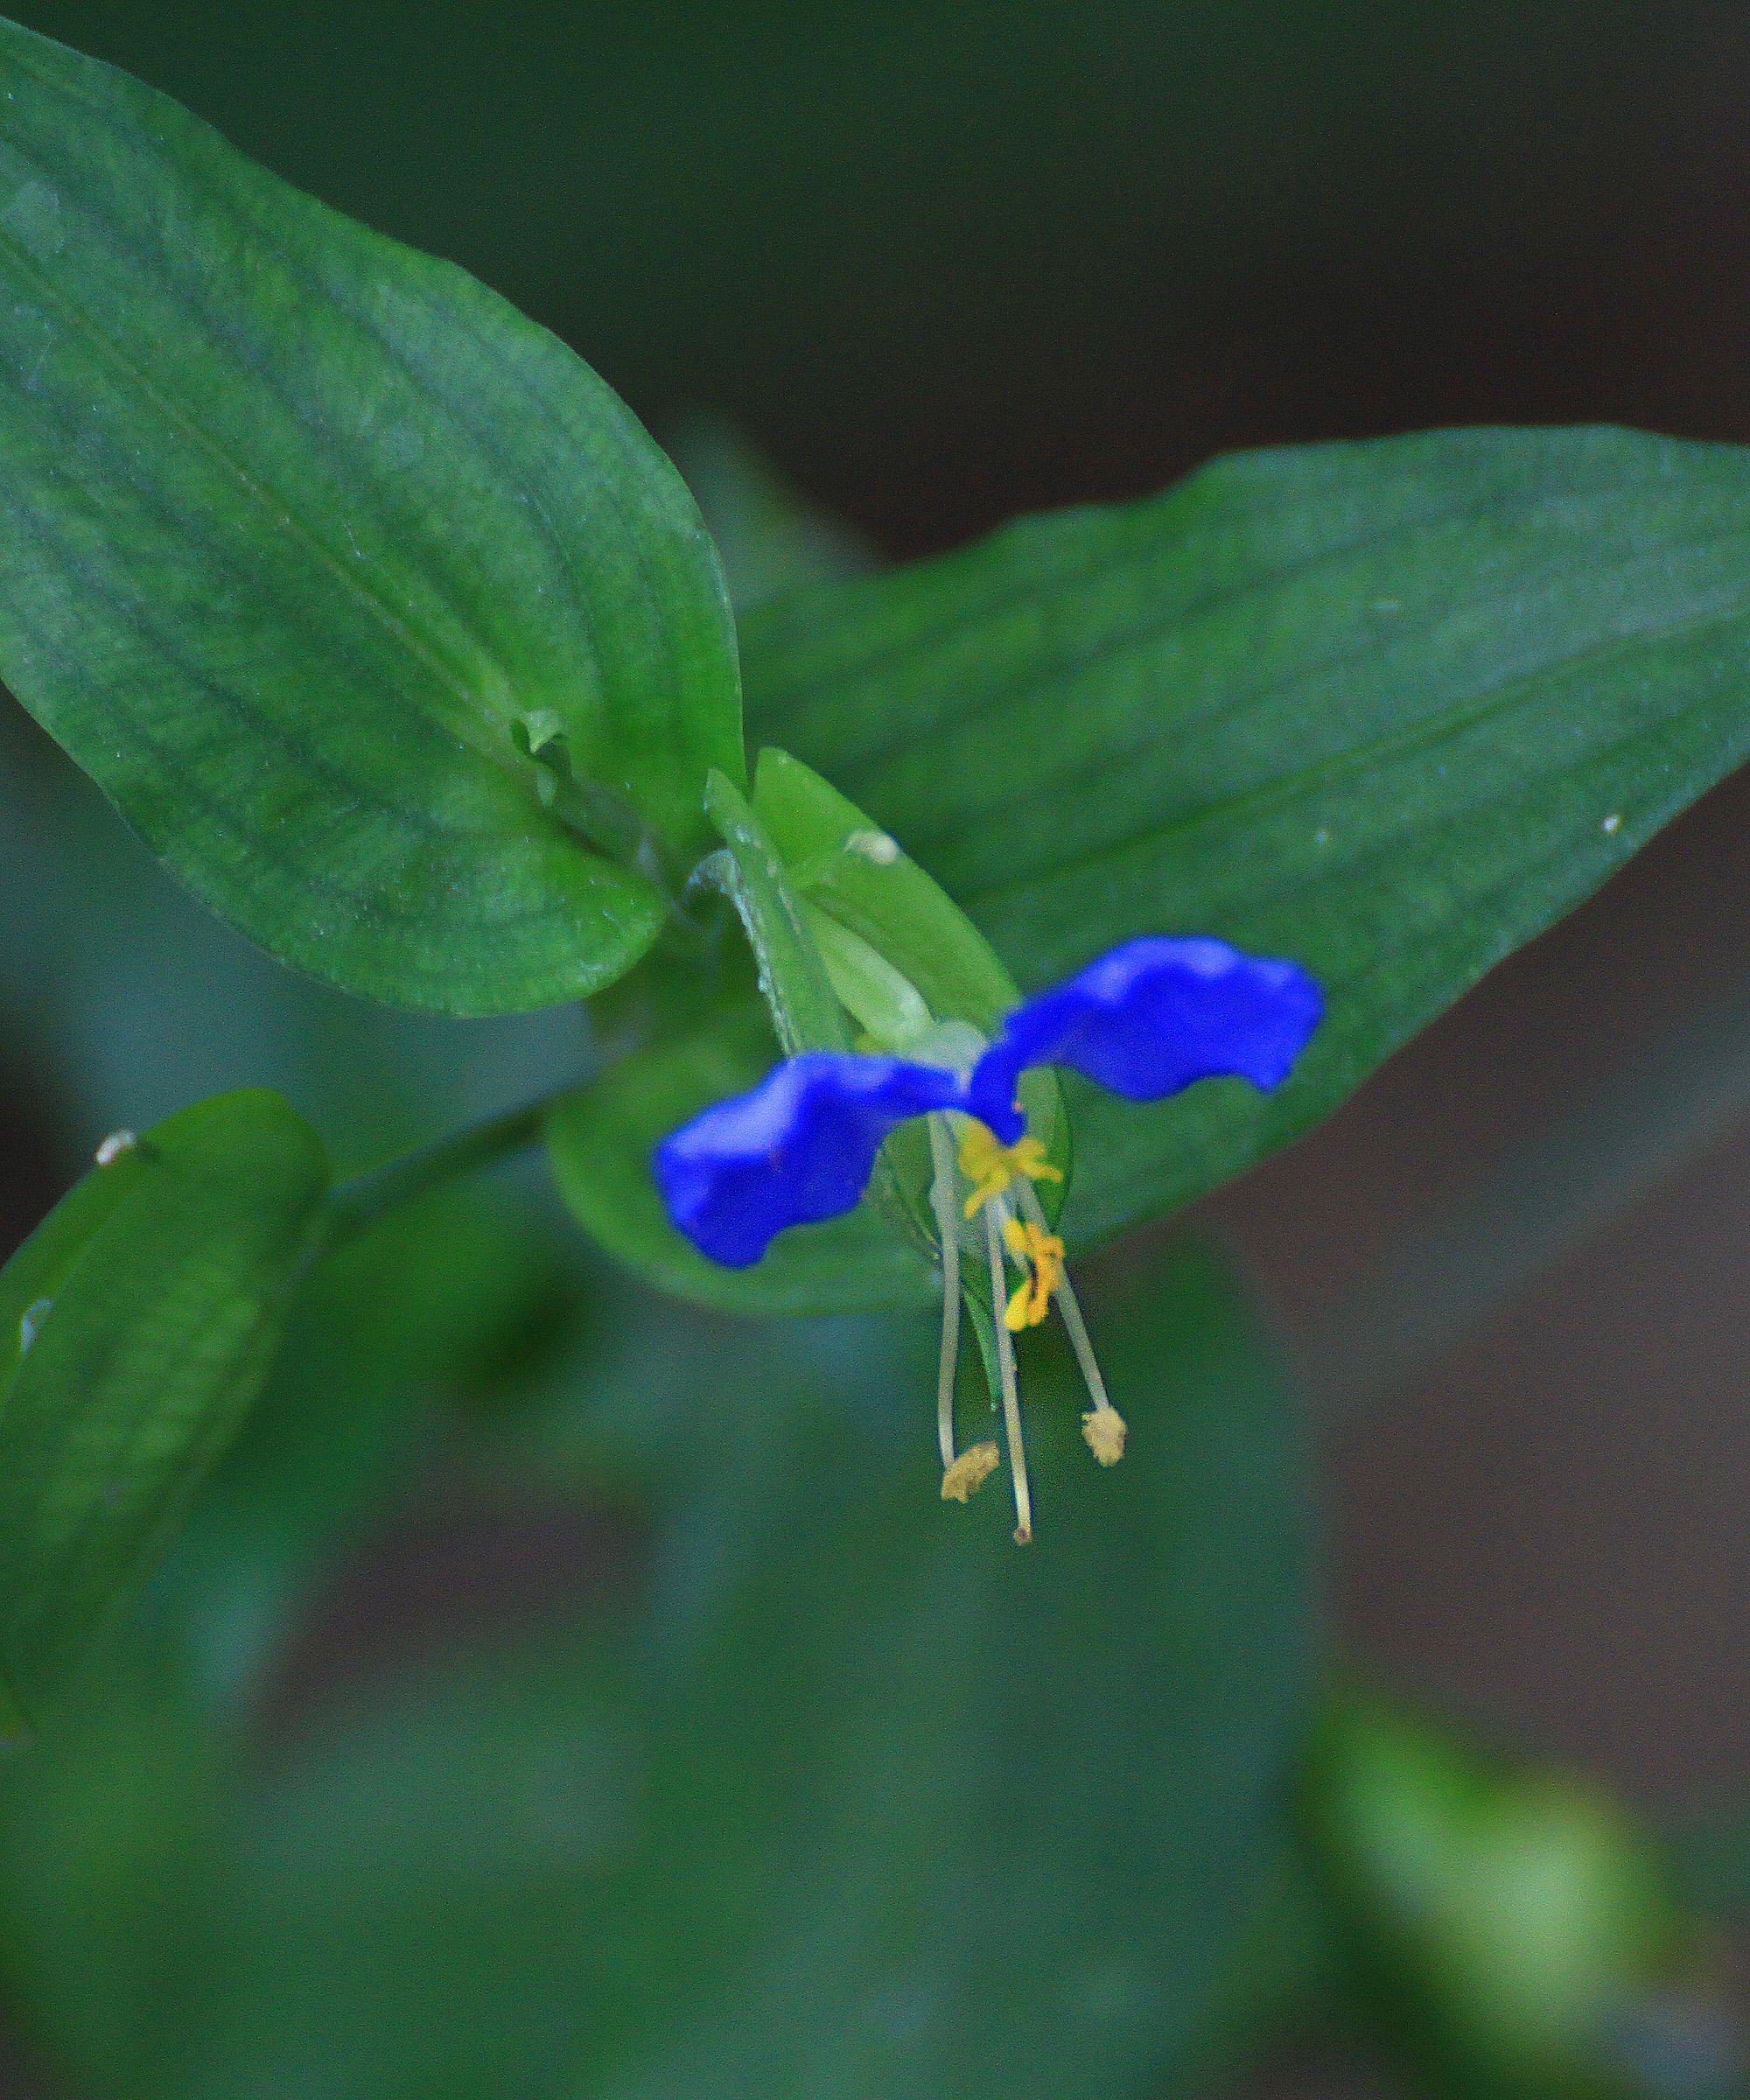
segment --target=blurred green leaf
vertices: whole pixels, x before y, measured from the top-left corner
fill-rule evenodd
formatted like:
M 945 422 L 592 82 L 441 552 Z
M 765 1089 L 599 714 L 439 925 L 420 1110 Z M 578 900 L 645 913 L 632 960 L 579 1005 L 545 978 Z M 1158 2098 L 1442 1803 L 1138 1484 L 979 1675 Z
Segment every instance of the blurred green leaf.
M 1298 1340 L 1296 1380 L 1326 1432 L 1344 1431 L 1368 1409 L 1411 1390 L 1417 1379 L 1539 1274 L 1657 1183 L 1742 1115 L 1750 1096 L 1750 986 L 1742 986 L 1669 1020 L 1651 1044 L 1604 1063 L 1562 1113 L 1410 1229 L 1400 1228 L 1383 1252 Z
M 696 413 L 664 435 L 667 448 L 696 500 L 716 546 L 731 602 L 738 614 L 808 584 L 841 580 L 869 572 L 879 564 L 872 546 L 850 526 L 811 507 L 742 431 L 724 417 Z
M 334 214 L 238 156 L 203 123 L 127 76 L 7 24 L 0 30 L 0 352 L 9 475 L 0 516 L 0 667 L 18 694 L 205 901 L 283 958 L 344 987 L 400 1004 L 466 1014 L 528 1009 L 591 992 L 627 969 L 655 935 L 663 906 L 647 877 L 587 849 L 576 827 L 628 862 L 645 831 L 683 851 L 700 843 L 704 774 L 742 766 L 733 637 L 713 551 L 680 480 L 607 388 L 562 345 L 466 276 Z
M 1478 2100 L 1628 2100 L 1639 2094 L 1713 2095 L 1736 2090 L 1736 2043 L 1721 2006 L 1698 1992 L 1692 1933 L 1676 1908 L 1670 1874 L 1650 1833 L 1598 1784 L 1561 1768 L 1514 1766 L 1375 1696 L 1339 1686 L 1326 1702 L 1304 1778 L 1301 1821 L 1319 1887 L 1330 1908 L 1349 1990 L 1377 2034 L 1437 2092 Z
M 573 1630 L 419 1684 L 279 1765 L 258 1793 L 210 1934 L 181 2095 L 320 2090 L 332 2100 L 416 2091 L 425 2100 L 513 2092 L 725 2095 L 1154 2095 L 1203 2040 L 1228 1958 L 1271 1871 L 1284 1787 L 1309 1690 L 1305 1521 L 1294 1431 L 1225 1279 L 1200 1256 L 1183 1257 L 1099 1316 L 1110 1377 L 1132 1418 L 1131 1455 L 1110 1474 L 1094 1467 L 1074 1432 L 1079 1398 L 1061 1362 L 1030 1353 L 1027 1373 L 1042 1511 L 1038 1545 L 1018 1550 L 996 1495 L 961 1510 L 936 1498 L 924 1336 L 867 1322 L 787 1329 L 694 1355 L 690 1404 L 710 1450 L 739 1463 L 685 1466 L 689 1487 L 659 1536 L 647 1627 L 626 1666 Z M 798 1379 L 799 1350 L 847 1363 L 843 1393 Z M 909 1404 L 893 1404 L 893 1376 L 916 1372 Z
M 802 593 L 747 620 L 743 657 L 754 732 L 795 750 L 891 830 L 970 914 L 1026 990 L 1055 980 L 1114 942 L 1144 932 L 1207 933 L 1305 962 L 1326 985 L 1329 1014 L 1293 1080 L 1268 1101 L 1228 1081 L 1144 1110 L 1073 1086 L 1079 1172 L 1065 1218 L 1082 1240 L 1169 1208 L 1228 1177 L 1332 1110 L 1370 1070 L 1502 956 L 1565 912 L 1750 748 L 1750 452 L 1595 430 L 1458 432 L 1228 458 L 1153 501 L 1025 521 L 962 554 L 833 590 Z
M 472 1191 L 451 1191 L 396 1212 L 323 1261 L 300 1288 L 262 1400 L 200 1493 L 149 1594 L 151 1619 L 178 1627 L 198 1690 L 231 1708 L 253 1690 L 300 1605 L 368 1520 L 414 1480 L 435 1425 L 433 1403 L 457 1399 L 540 1328 L 574 1330 L 578 1308 L 557 1272 L 551 1236 L 522 1214 Z
M 0 1670 L 27 1713 L 48 1704 L 76 1670 L 108 1610 L 162 1551 L 200 1480 L 234 1433 L 267 1375 L 294 1280 L 312 1246 L 313 1220 L 327 1189 L 327 1162 L 314 1132 L 276 1095 L 246 1090 L 186 1109 L 84 1178 L 0 1272 Z

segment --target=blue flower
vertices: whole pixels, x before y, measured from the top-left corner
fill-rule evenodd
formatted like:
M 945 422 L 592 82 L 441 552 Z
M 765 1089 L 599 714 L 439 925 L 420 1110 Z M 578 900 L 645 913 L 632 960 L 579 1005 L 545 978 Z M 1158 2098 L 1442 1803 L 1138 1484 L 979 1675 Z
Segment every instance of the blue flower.
M 760 1259 L 775 1234 L 788 1226 L 828 1219 L 853 1208 L 867 1186 L 880 1144 L 898 1123 L 962 1102 L 961 1082 L 948 1070 L 894 1060 L 817 1051 L 797 1056 L 776 1067 L 755 1090 L 709 1108 L 657 1146 L 653 1160 L 655 1179 L 672 1222 L 710 1258 L 725 1267 L 747 1267 Z
M 1016 1144 L 1026 1124 L 1014 1096 L 1021 1071 L 1040 1065 L 1064 1065 L 1126 1099 L 1145 1102 L 1168 1097 L 1203 1077 L 1240 1076 L 1267 1092 L 1283 1082 L 1322 1014 L 1322 997 L 1315 982 L 1294 962 L 1249 956 L 1217 940 L 1143 937 L 1123 943 L 1065 982 L 1027 1001 L 1012 1013 L 971 1074 L 966 1106 L 1005 1146 Z
M 928 1115 L 934 1172 L 930 1194 L 942 1251 L 944 1305 L 937 1406 L 945 1498 L 964 1502 L 1000 1461 L 993 1441 L 957 1452 L 954 1416 L 962 1251 L 988 1268 L 991 1330 L 1015 1494 L 1018 1543 L 1032 1536 L 1012 1337 L 1058 1306 L 1094 1404 L 1082 1418 L 1083 1436 L 1102 1466 L 1117 1462 L 1129 1432 L 1107 1394 L 1063 1262 L 1064 1243 L 1052 1233 L 1032 1183 L 1062 1177 L 1026 1128 L 1015 1092 L 1023 1070 L 1058 1063 L 1134 1102 L 1163 1099 L 1208 1076 L 1240 1076 L 1267 1091 L 1284 1080 L 1323 1013 L 1319 986 L 1294 962 L 1249 956 L 1215 940 L 1146 937 L 1130 941 L 1012 1012 L 968 1074 L 891 1057 L 812 1052 L 782 1062 L 752 1092 L 708 1109 L 655 1149 L 654 1172 L 671 1220 L 708 1258 L 733 1268 L 758 1262 L 780 1229 L 848 1212 L 866 1189 L 882 1141 L 903 1120 Z

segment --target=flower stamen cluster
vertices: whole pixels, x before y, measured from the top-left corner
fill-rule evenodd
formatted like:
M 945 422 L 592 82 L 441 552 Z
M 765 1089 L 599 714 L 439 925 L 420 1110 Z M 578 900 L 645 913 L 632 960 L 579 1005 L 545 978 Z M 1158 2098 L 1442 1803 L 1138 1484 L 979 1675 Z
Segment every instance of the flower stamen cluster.
M 1035 1137 L 1025 1136 L 1012 1146 L 1002 1145 L 984 1124 L 970 1122 L 958 1150 L 957 1163 L 960 1171 L 973 1186 L 964 1202 L 963 1215 L 969 1222 L 985 1202 L 1004 1194 L 1018 1176 L 1061 1183 L 1062 1171 L 1046 1158 L 1044 1144 Z

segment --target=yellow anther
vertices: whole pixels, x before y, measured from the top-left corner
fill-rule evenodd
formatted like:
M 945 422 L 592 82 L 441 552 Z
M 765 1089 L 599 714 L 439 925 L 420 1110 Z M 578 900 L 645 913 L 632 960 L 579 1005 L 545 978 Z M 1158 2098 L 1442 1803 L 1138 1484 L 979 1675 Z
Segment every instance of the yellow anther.
M 998 1447 L 995 1442 L 984 1441 L 973 1446 L 956 1458 L 944 1473 L 941 1490 L 942 1499 L 952 1499 L 964 1504 L 999 1464 Z
M 1010 1297 L 1003 1322 L 1012 1333 L 1042 1323 L 1047 1313 L 1051 1295 L 1062 1279 L 1064 1242 L 1032 1223 L 1008 1218 L 1004 1221 L 1003 1237 L 1008 1250 L 1027 1265 L 1028 1276 Z
M 989 1200 L 1005 1192 L 1018 1175 L 1037 1180 L 1062 1180 L 1062 1172 L 1045 1158 L 1045 1147 L 1039 1138 L 1024 1135 L 1014 1146 L 1002 1146 L 984 1124 L 975 1122 L 970 1125 L 958 1150 L 958 1164 L 961 1173 L 975 1186 L 964 1202 L 964 1217 L 970 1221 Z
M 1127 1425 L 1116 1409 L 1107 1404 L 1082 1415 L 1082 1436 L 1102 1466 L 1114 1466 L 1124 1456 L 1127 1434 Z

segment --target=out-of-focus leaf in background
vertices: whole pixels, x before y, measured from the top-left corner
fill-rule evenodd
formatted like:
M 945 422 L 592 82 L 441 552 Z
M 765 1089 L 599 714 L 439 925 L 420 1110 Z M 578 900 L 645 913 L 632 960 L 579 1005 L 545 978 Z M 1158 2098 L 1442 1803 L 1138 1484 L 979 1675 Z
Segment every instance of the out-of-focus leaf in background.
M 879 565 L 874 547 L 852 528 L 812 507 L 779 475 L 770 462 L 746 434 L 722 416 L 694 411 L 662 433 L 670 454 L 693 494 L 711 534 L 732 606 L 738 614 L 810 583 L 850 579 Z
M 578 1007 L 463 1022 L 402 1012 L 340 993 L 278 965 L 220 921 L 169 878 L 81 774 L 16 710 L 0 718 L 0 1015 L 11 1056 L 59 1112 L 50 1133 L 62 1172 L 71 1180 L 108 1130 L 153 1124 L 192 1101 L 243 1084 L 272 1086 L 319 1126 L 342 1174 L 374 1164 L 386 1153 L 554 1089 L 578 1074 L 588 1056 L 588 1034 Z

